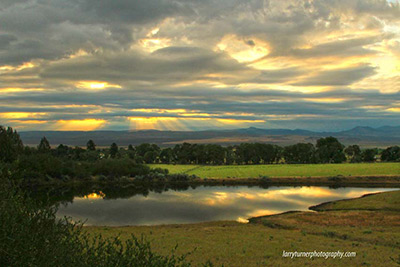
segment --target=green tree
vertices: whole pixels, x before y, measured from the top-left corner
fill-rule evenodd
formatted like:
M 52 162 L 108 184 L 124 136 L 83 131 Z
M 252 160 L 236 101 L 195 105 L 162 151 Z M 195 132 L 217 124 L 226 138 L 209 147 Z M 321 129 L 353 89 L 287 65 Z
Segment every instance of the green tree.
M 23 144 L 20 138 L 19 134 L 10 127 L 7 128 L 0 126 L 0 161 L 9 162 L 16 160 L 19 155 L 23 152 Z
M 391 146 L 393 147 L 389 147 L 384 150 L 381 155 L 381 160 L 384 161 L 394 161 L 392 162 L 400 161 L 400 147 L 398 146 Z
M 173 149 L 174 153 L 177 157 L 178 162 L 181 164 L 189 164 L 195 161 L 194 154 L 194 150 L 198 148 L 197 147 L 185 142 L 181 145 L 175 145 L 175 147 Z
M 256 143 L 256 149 L 261 159 L 264 164 L 271 164 L 275 162 L 278 162 L 280 158 L 280 147 L 279 147 L 275 145 L 268 144 L 264 144 Z
M 225 148 L 225 164 L 230 165 L 234 163 L 235 161 L 235 148 L 231 146 L 229 146 Z
M 139 156 L 143 157 L 145 154 L 147 152 L 151 150 L 151 144 L 147 143 L 143 143 L 138 146 L 136 146 L 136 154 Z
M 162 150 L 160 154 L 160 161 L 165 164 L 168 164 L 173 162 L 174 160 L 174 154 L 172 148 L 166 148 Z
M 83 159 L 83 155 L 84 155 L 86 151 L 83 148 L 76 146 L 73 149 L 73 159 L 76 160 L 81 160 Z
M 316 148 L 317 148 L 316 152 L 318 160 L 321 163 L 340 163 L 345 161 L 346 157 L 343 151 L 344 147 L 337 139 L 331 136 L 330 137 L 322 138 L 317 140 Z
M 53 154 L 58 157 L 64 157 L 68 155 L 69 151 L 69 147 L 65 145 L 61 144 L 55 149 Z
M 127 154 L 130 159 L 135 159 L 136 153 L 135 148 L 130 144 L 129 143 Z
M 353 163 L 361 162 L 362 159 L 361 154 L 361 150 L 359 146 L 357 145 L 349 145 L 344 151 L 347 156 L 352 164 Z
M 111 158 L 115 158 L 117 156 L 118 152 L 118 147 L 116 143 L 112 143 L 112 145 L 110 147 L 110 154 Z
M 376 149 L 365 149 L 361 154 L 362 161 L 365 162 L 373 162 L 375 161 L 375 157 L 377 154 L 377 153 Z
M 157 159 L 157 153 L 155 151 L 151 150 L 149 151 L 148 151 L 144 154 L 143 159 L 147 164 L 155 163 L 155 162 Z
M 309 143 L 299 143 L 294 145 L 286 146 L 283 151 L 283 156 L 285 160 L 286 163 L 295 163 L 300 164 L 315 163 L 315 148 L 313 144 Z
M 87 143 L 87 150 L 91 151 L 95 151 L 96 150 L 96 146 L 93 140 L 89 140 Z
M 225 150 L 222 146 L 215 144 L 209 144 L 205 146 L 206 149 L 206 153 L 208 157 L 208 160 L 207 160 L 209 164 L 218 165 L 220 165 L 224 163 L 225 157 Z
M 237 160 L 239 164 L 259 164 L 261 160 L 260 156 L 257 151 L 257 144 L 245 143 L 243 143 L 236 147 L 236 150 Z
M 49 152 L 51 149 L 51 147 L 47 139 L 45 138 L 47 137 L 43 137 L 40 142 L 38 146 L 38 151 L 42 153 Z

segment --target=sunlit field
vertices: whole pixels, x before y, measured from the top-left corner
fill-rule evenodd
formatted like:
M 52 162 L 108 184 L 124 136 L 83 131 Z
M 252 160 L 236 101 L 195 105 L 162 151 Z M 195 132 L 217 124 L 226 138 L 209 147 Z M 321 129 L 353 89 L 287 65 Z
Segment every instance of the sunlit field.
M 150 167 L 155 168 L 164 168 L 168 169 L 170 173 L 184 173 L 190 175 L 195 175 L 201 178 L 248 178 L 271 177 L 319 177 L 342 176 L 348 177 L 351 176 L 391 176 L 400 175 L 400 163 L 368 163 L 350 164 L 346 163 L 344 164 L 293 164 L 271 165 L 239 165 L 217 166 L 183 165 L 151 164 Z

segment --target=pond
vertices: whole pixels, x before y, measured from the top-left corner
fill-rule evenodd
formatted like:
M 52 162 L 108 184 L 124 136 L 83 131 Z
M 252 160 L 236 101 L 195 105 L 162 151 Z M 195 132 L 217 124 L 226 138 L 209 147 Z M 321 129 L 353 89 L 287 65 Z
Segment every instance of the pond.
M 149 189 L 145 188 L 124 189 L 112 188 L 93 188 L 85 191 L 75 192 L 69 192 L 66 199 L 57 200 L 61 203 L 57 215 L 58 217 L 69 216 L 75 221 L 85 221 L 85 225 L 119 226 L 132 225 L 148 225 L 193 223 L 209 221 L 228 220 L 235 220 L 244 223 L 249 217 L 280 213 L 292 210 L 307 210 L 310 206 L 333 200 L 358 197 L 364 194 L 394 190 L 396 188 L 356 188 L 352 187 L 338 188 L 311 186 L 292 187 L 292 186 L 263 188 L 255 186 L 196 186 L 198 187 Z

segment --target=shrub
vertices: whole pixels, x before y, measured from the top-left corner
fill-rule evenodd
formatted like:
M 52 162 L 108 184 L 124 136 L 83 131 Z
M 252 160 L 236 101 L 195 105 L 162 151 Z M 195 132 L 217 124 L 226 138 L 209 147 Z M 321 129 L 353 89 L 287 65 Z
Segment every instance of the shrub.
M 193 179 L 197 176 L 191 175 L 193 176 L 190 176 L 186 174 L 170 174 L 172 175 L 168 175 L 168 179 L 171 181 L 188 181 Z
M 153 168 L 155 169 L 151 169 L 151 172 L 155 173 L 159 173 L 167 175 L 169 172 L 169 170 L 168 169 L 158 168 Z
M 0 266 L 191 266 L 185 260 L 186 255 L 175 257 L 174 252 L 169 256 L 161 256 L 153 253 L 148 243 L 143 238 L 139 239 L 134 236 L 123 243 L 118 237 L 106 239 L 100 235 L 90 236 L 82 231 L 82 225 L 73 223 L 69 219 L 57 220 L 55 207 L 39 207 L 34 201 L 3 181 L 0 186 L 0 208 L 1 212 L 0 221 Z
M 140 175 L 146 175 L 150 173 L 150 169 L 148 166 L 144 165 L 137 164 L 133 161 L 129 159 L 105 159 L 96 162 L 93 166 L 93 175 L 102 175 L 119 177 L 122 176 L 130 176 L 132 177 Z

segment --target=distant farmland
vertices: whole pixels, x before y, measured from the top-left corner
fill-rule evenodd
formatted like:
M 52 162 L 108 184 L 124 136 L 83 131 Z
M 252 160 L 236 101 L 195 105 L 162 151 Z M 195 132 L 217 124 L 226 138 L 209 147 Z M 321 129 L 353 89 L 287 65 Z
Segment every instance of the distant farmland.
M 215 166 L 193 165 L 178 165 L 154 164 L 148 165 L 154 168 L 163 168 L 168 169 L 170 173 L 184 173 L 190 175 L 195 175 L 201 178 L 248 178 L 271 177 L 322 177 L 339 176 L 339 175 L 347 177 L 352 176 L 389 176 L 400 175 L 400 163 L 365 163 L 353 164 L 345 163 L 343 164 L 291 164 L 255 165 L 233 165 Z

